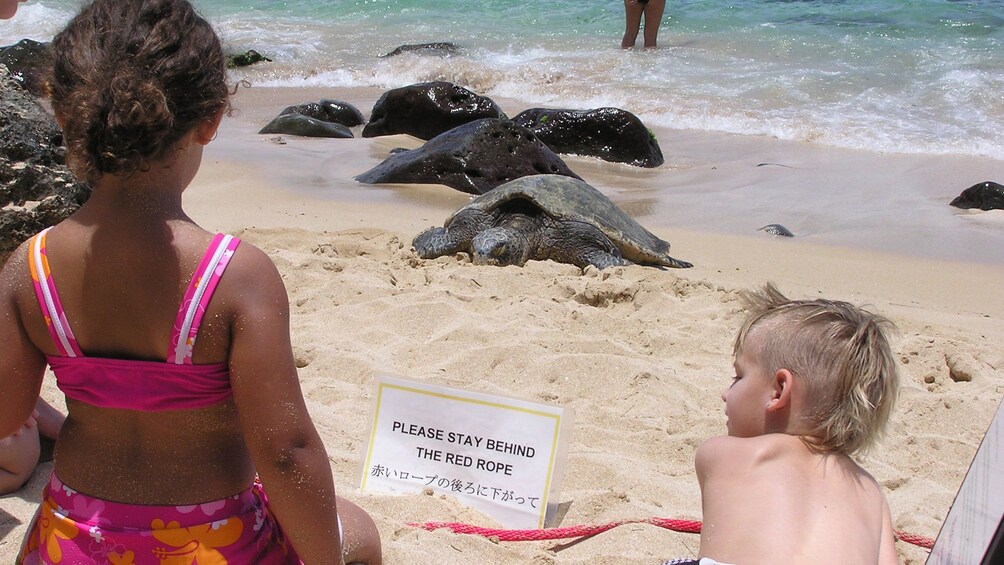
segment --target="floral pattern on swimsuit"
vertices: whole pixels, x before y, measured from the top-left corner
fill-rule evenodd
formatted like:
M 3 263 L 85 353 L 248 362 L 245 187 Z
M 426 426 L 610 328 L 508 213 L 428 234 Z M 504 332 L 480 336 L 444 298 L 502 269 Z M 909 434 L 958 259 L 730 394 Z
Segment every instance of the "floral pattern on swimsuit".
M 18 562 L 31 565 L 45 563 L 136 565 L 158 565 L 297 564 L 302 563 L 287 542 L 267 507 L 267 498 L 259 483 L 233 497 L 198 505 L 176 506 L 131 505 L 101 500 L 81 494 L 66 486 L 53 474 L 44 500 L 29 530 Z

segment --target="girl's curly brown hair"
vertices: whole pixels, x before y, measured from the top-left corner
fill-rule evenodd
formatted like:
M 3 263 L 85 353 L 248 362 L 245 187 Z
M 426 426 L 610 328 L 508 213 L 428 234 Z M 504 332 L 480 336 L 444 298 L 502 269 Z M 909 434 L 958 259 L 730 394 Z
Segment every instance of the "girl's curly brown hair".
M 187 0 L 96 0 L 84 8 L 53 40 L 53 72 L 49 87 L 54 111 L 62 119 L 69 166 L 80 179 L 91 182 L 106 174 L 128 174 L 148 168 L 150 163 L 164 158 L 172 147 L 199 122 L 212 118 L 229 107 L 225 57 L 218 37 L 208 22 L 198 15 Z

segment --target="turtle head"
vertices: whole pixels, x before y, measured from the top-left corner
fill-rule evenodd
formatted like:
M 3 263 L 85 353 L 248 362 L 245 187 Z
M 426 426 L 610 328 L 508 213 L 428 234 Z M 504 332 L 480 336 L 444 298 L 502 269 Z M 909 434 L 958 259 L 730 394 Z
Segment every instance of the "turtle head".
M 510 265 L 523 266 L 530 257 L 530 244 L 524 233 L 510 227 L 493 227 L 476 234 L 471 243 L 472 259 L 475 264 L 503 266 Z

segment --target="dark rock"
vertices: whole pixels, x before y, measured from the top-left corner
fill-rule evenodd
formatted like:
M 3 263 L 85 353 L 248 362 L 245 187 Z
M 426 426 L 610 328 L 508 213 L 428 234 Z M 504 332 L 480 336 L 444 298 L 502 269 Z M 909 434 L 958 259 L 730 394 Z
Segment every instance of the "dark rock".
M 534 108 L 526 110 L 513 118 L 514 122 L 531 130 L 549 147 L 557 153 L 593 156 L 608 161 L 625 163 L 642 167 L 656 167 L 665 162 L 656 138 L 634 114 L 617 108 L 602 108 L 591 110 L 578 110 Z
M 430 82 L 417 84 L 388 91 L 383 94 L 373 107 L 369 122 L 363 130 L 362 137 L 371 137 L 398 134 L 409 134 L 424 140 L 428 140 L 455 127 L 483 118 L 498 118 L 503 116 L 497 104 L 488 98 L 476 94 L 462 87 L 446 82 Z
M 65 165 L 65 150 L 62 146 L 62 135 L 54 120 L 29 93 L 25 92 L 4 68 L 0 66 L 0 262 L 5 261 L 8 255 L 22 242 L 42 229 L 60 222 L 79 208 L 90 194 L 90 188 L 76 180 Z
M 7 67 L 15 81 L 35 96 L 43 96 L 45 92 L 45 85 L 51 70 L 53 60 L 50 42 L 42 43 L 28 39 L 23 39 L 12 46 L 0 47 L 0 62 Z
M 579 179 L 557 155 L 538 140 L 532 132 L 508 120 L 494 119 L 482 119 L 455 128 L 436 137 L 417 149 L 395 153 L 374 168 L 357 176 L 356 180 L 366 183 L 424 183 L 443 184 L 467 193 L 482 194 L 513 179 L 535 174 L 559 174 Z
M 958 208 L 965 209 L 978 208 L 985 211 L 995 209 L 1004 209 L 1004 186 L 995 182 L 987 181 L 972 186 L 966 189 L 957 197 L 950 202 L 950 205 Z
M 262 134 L 285 134 L 309 137 L 347 138 L 354 137 L 351 131 L 344 125 L 325 121 L 297 113 L 290 113 L 277 116 L 257 133 Z
M 775 236 L 788 237 L 794 237 L 794 234 L 784 226 L 780 224 L 771 224 L 761 227 L 756 231 L 763 231 L 767 233 Z
M 227 68 L 234 68 L 251 65 L 260 62 L 272 62 L 272 60 L 264 56 L 252 49 L 240 54 L 227 55 Z
M 390 52 L 379 56 L 383 58 L 395 56 L 408 52 L 416 52 L 423 55 L 427 54 L 432 55 L 444 56 L 456 54 L 459 50 L 459 46 L 450 42 L 436 42 L 434 43 L 414 44 L 402 45 Z
M 354 106 L 346 102 L 328 99 L 322 99 L 318 102 L 311 102 L 287 107 L 278 115 L 296 113 L 327 122 L 337 123 L 349 127 L 361 125 L 365 121 L 360 111 Z

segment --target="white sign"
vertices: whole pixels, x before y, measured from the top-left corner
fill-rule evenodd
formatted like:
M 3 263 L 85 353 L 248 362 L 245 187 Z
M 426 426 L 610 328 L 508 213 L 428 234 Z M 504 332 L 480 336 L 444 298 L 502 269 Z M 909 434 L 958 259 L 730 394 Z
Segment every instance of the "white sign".
M 436 385 L 408 379 L 379 375 L 376 380 L 369 444 L 362 466 L 361 485 L 362 490 L 393 492 L 420 492 L 428 488 L 456 497 L 462 502 L 487 514 L 509 528 L 540 528 L 544 526 L 549 506 L 556 509 L 573 412 L 562 407 Z

